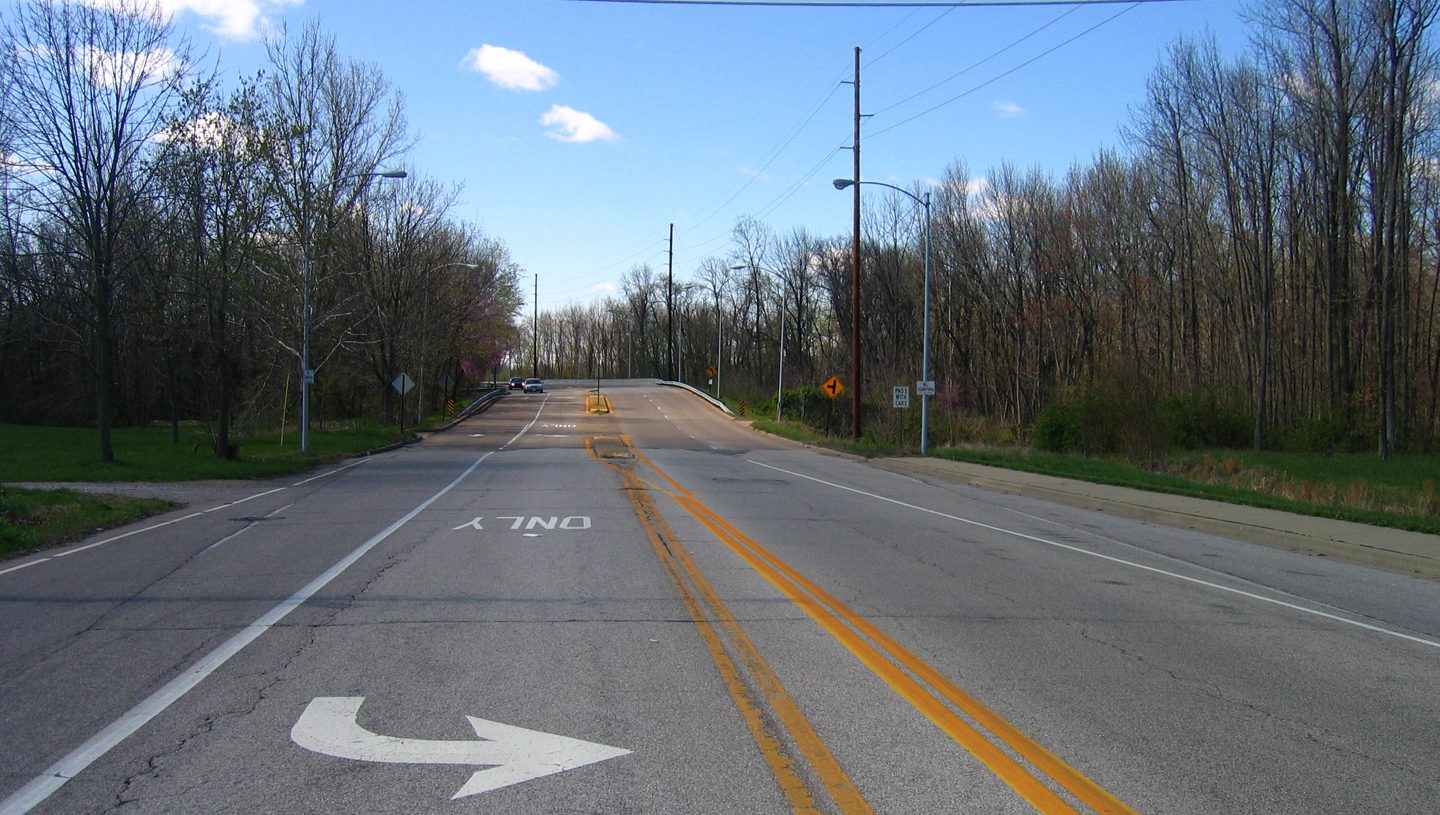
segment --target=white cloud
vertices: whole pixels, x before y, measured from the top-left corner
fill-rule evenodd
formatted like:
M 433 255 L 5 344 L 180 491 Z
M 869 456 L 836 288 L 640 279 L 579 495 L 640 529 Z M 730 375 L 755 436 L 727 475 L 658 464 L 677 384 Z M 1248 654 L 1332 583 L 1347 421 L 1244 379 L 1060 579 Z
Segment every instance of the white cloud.
M 1007 102 L 995 101 L 993 104 L 995 109 L 999 111 L 999 115 L 1003 118 L 1014 118 L 1026 115 L 1027 111 L 1018 105 L 1012 102 Z
M 55 168 L 51 165 L 45 163 L 29 161 L 14 154 L 6 154 L 0 157 L 0 170 L 13 175 L 25 175 L 36 173 L 51 175 L 55 174 Z
M 609 295 L 616 292 L 620 289 L 616 284 L 607 282 L 591 285 L 591 293 L 598 295 Z
M 586 142 L 598 140 L 613 140 L 618 137 L 609 127 L 588 113 L 577 111 L 569 107 L 557 104 L 541 117 L 540 123 L 553 129 L 545 134 L 550 137 L 565 142 Z
M 227 146 L 240 146 L 258 135 L 218 112 L 209 112 L 200 117 L 175 124 L 155 135 L 155 142 L 166 143 L 181 138 L 201 149 L 217 151 Z
M 152 49 L 143 53 L 135 52 L 130 53 L 114 52 L 86 46 L 81 56 L 87 72 L 95 84 L 109 88 L 127 86 L 137 81 L 144 86 L 160 81 L 180 68 L 173 51 L 167 48 Z
M 742 173 L 753 176 L 759 180 L 767 181 L 773 179 L 770 175 L 751 168 L 742 166 L 740 169 Z
M 260 35 L 260 30 L 273 14 L 285 6 L 302 4 L 305 0 L 156 0 L 162 11 L 171 16 L 187 11 L 210 21 L 206 28 L 223 36 L 235 39 L 253 39 Z M 100 7 L 113 6 L 115 0 L 81 0 L 89 5 Z
M 479 48 L 471 50 L 462 61 L 462 67 L 485 74 L 493 84 L 506 89 L 539 91 L 557 85 L 560 76 L 553 70 L 531 59 L 522 52 L 485 44 Z

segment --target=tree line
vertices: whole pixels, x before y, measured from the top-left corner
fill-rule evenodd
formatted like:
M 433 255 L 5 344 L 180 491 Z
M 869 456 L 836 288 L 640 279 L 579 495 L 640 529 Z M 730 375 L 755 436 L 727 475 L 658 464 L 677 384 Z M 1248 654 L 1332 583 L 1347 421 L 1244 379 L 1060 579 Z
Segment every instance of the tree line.
M 20 0 L 0 20 L 0 404 L 0 421 L 68 424 L 94 422 L 101 460 L 113 460 L 110 427 L 161 420 L 206 422 L 217 456 L 235 456 L 232 428 L 270 429 L 295 419 L 306 333 L 315 381 L 313 414 L 321 420 L 431 410 L 464 379 L 491 371 L 514 340 L 519 268 L 502 242 L 452 217 L 458 191 L 403 165 L 412 143 L 401 97 L 377 67 L 345 58 L 316 21 L 266 38 L 267 67 L 227 89 L 194 52 L 158 4 L 137 0 L 90 3 Z M 402 407 L 389 383 L 403 370 L 419 381 L 421 392 Z
M 1438 0 L 1281 0 L 1245 10 L 1252 41 L 1243 54 L 1227 59 L 1210 36 L 1186 37 L 1166 49 L 1123 130 L 1124 150 L 1106 150 L 1061 176 L 1005 163 L 977 182 L 961 160 L 947 167 L 938 184 L 913 188 L 932 195 L 932 327 L 937 431 L 959 442 L 986 426 L 1022 437 L 1032 429 L 1050 447 L 1145 454 L 1176 444 L 1430 452 L 1436 445 L 1440 402 L 1440 82 L 1433 36 Z M 775 392 L 783 308 L 786 387 L 804 410 L 820 381 L 850 369 L 850 236 L 818 237 L 802 228 L 777 236 L 763 224 L 744 217 L 736 225 L 728 257 L 706 259 L 666 306 L 664 280 L 648 265 L 630 270 L 617 298 L 540 315 L 540 366 L 557 374 L 628 373 L 663 376 L 673 362 L 688 382 L 705 382 L 705 368 L 717 363 L 737 394 L 757 400 Z M 904 440 L 919 417 L 889 408 L 889 388 L 920 378 L 923 213 L 907 197 L 868 195 L 862 223 L 861 324 L 865 426 L 882 441 Z M 681 343 L 672 353 L 670 323 Z

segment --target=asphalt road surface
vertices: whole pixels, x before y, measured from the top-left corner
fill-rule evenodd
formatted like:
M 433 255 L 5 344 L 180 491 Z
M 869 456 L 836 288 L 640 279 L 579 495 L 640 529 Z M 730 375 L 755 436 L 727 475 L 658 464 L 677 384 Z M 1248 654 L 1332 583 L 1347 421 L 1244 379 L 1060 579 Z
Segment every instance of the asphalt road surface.
M 769 438 L 676 388 L 607 383 L 613 414 L 589 415 L 583 390 L 508 396 L 487 412 L 423 443 L 256 488 L 243 503 L 194 507 L 0 567 L 0 815 L 19 813 L 1131 813 L 1420 813 L 1440 810 L 1440 586 L 1425 581 L 901 473 Z

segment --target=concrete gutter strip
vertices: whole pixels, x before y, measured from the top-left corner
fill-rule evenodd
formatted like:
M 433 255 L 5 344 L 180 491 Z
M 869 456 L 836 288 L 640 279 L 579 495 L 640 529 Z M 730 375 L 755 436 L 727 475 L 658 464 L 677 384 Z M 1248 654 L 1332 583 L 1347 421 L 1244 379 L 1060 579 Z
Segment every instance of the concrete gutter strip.
M 877 458 L 874 463 L 890 469 L 936 477 L 989 489 L 1113 513 L 1121 516 L 1233 538 L 1282 549 L 1332 557 L 1353 563 L 1433 578 L 1440 577 L 1440 536 L 1209 500 L 1092 483 L 1039 474 L 933 458 Z

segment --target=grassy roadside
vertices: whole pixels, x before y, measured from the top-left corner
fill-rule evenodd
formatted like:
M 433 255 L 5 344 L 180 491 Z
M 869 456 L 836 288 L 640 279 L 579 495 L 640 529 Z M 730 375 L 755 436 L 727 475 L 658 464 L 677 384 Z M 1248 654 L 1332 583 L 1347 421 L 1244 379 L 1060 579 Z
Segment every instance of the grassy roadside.
M 1135 489 L 1200 498 L 1432 534 L 1440 534 L 1440 515 L 1435 485 L 1440 479 L 1440 458 L 1425 456 L 1396 456 L 1384 462 L 1374 455 L 1312 455 L 1271 452 L 1227 451 L 1182 452 L 1158 464 L 1151 470 L 1123 462 L 1070 455 L 1036 453 L 1025 448 L 945 447 L 931 450 L 935 457 Z M 788 423 L 755 421 L 755 428 L 798 441 L 867 457 L 897 455 L 897 449 L 828 438 L 808 428 Z
M 70 490 L 35 490 L 0 486 L 0 560 L 35 550 L 78 540 L 94 532 L 128 523 L 179 506 L 171 501 L 80 493 Z
M 172 442 L 168 425 L 117 429 L 111 435 L 117 461 L 105 465 L 97 460 L 95 431 L 83 428 L 40 427 L 0 424 L 0 559 L 77 540 L 92 533 L 128 523 L 179 506 L 170 501 L 84 493 L 60 489 L 35 490 L 4 486 L 4 482 L 101 482 L 260 478 L 291 474 L 402 440 L 394 426 L 359 421 L 311 434 L 311 451 L 300 453 L 296 433 L 239 437 L 240 449 L 238 460 L 218 460 L 211 451 L 209 435 L 204 425 L 182 424 L 180 442 Z
M 108 464 L 97 461 L 95 430 L 88 429 L 27 426 L 0 424 L 0 483 L 22 481 L 171 481 L 269 477 L 294 473 L 353 454 L 389 445 L 402 439 L 396 427 L 368 421 L 355 421 L 311 434 L 311 451 L 300 452 L 296 433 L 239 437 L 239 457 L 233 461 L 215 458 L 205 426 L 194 423 L 181 425 L 180 442 L 171 442 L 169 425 L 115 429 L 111 435 L 116 461 Z

